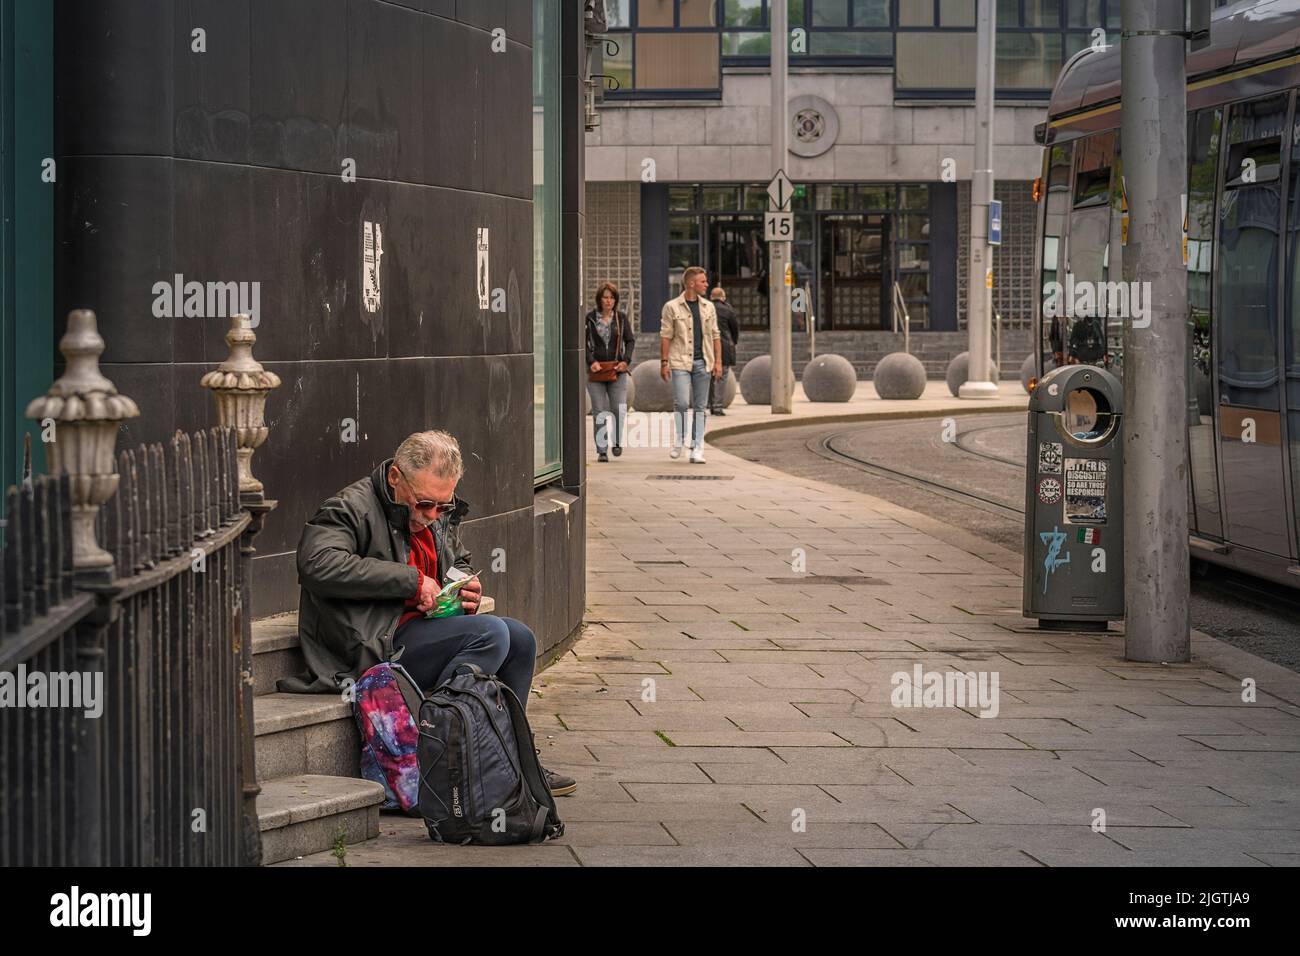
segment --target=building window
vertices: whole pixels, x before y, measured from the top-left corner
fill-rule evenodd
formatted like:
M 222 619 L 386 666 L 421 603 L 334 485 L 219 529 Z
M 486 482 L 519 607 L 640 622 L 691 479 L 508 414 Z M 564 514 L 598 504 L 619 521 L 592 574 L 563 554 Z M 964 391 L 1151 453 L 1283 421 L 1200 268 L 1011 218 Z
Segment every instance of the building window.
M 996 85 L 999 98 L 1046 98 L 1064 62 L 1080 49 L 1098 42 L 1119 43 L 1120 0 L 996 0 Z M 977 57 L 975 0 L 899 0 L 899 24 L 896 37 L 896 92 L 904 96 L 972 96 Z
M 976 0 L 787 0 L 791 65 L 896 66 L 896 92 L 905 97 L 972 97 L 976 62 Z M 605 72 L 618 81 L 613 97 L 720 97 L 722 66 L 765 66 L 770 61 L 770 0 L 607 0 L 607 14 L 614 46 L 607 48 Z M 1000 98 L 1044 99 L 1065 61 L 1081 49 L 1099 43 L 1118 44 L 1120 31 L 1120 0 L 997 0 L 997 91 Z
M 616 49 L 606 49 L 604 72 L 617 80 L 617 89 L 606 91 L 613 97 L 678 96 L 719 96 L 721 89 L 719 17 L 720 0 L 613 0 L 606 8 L 610 36 Z
M 806 291 L 819 329 L 888 329 L 892 327 L 892 283 L 898 282 L 916 330 L 930 327 L 930 190 L 928 185 L 858 184 L 797 185 L 791 205 L 796 217 L 792 259 L 795 286 Z M 764 184 L 681 184 L 668 187 L 668 296 L 680 295 L 682 271 L 689 265 L 702 265 L 708 273 L 710 284 L 723 286 L 743 328 L 768 328 L 767 246 L 762 237 L 762 213 L 767 203 Z M 806 331 L 803 314 L 794 315 L 795 330 Z
M 554 479 L 561 472 L 561 307 L 561 109 L 560 80 L 561 36 L 560 5 L 544 0 L 533 0 L 533 43 L 534 259 L 533 302 L 534 340 L 534 479 L 539 483 Z
M 893 57 L 893 39 L 891 31 L 891 0 L 788 0 L 788 27 L 792 34 L 789 56 L 791 66 L 806 62 L 833 65 L 838 61 L 887 65 Z M 724 0 L 724 14 L 722 20 L 722 52 L 726 61 L 737 65 L 766 64 L 770 53 L 770 0 Z

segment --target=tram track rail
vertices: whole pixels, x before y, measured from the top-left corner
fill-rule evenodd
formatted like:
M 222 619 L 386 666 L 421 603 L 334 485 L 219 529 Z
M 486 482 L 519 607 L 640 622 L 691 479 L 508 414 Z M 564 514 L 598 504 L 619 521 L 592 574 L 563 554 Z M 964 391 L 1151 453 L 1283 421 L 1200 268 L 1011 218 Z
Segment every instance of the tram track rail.
M 899 481 L 965 504 L 1006 517 L 1011 517 L 1023 520 L 1024 510 L 958 487 L 862 458 L 836 446 L 836 440 L 851 434 L 848 430 L 807 440 L 805 448 L 825 458 L 854 466 L 869 473 Z M 969 455 L 1017 469 L 1017 487 L 1023 487 L 1023 463 L 976 449 L 964 443 L 981 432 L 1006 427 L 999 425 L 974 428 L 959 434 L 951 445 Z

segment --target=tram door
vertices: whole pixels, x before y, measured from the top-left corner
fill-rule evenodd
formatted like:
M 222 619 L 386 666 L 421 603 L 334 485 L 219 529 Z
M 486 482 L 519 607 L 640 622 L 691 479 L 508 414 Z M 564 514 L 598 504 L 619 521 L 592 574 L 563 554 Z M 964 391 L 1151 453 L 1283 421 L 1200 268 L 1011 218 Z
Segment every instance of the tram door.
M 1222 505 L 1226 536 L 1233 544 L 1277 555 L 1291 555 L 1291 530 L 1278 512 L 1286 504 L 1279 341 L 1279 274 L 1282 261 L 1282 133 L 1287 121 L 1288 96 L 1282 95 L 1228 106 L 1219 223 L 1217 286 L 1218 292 L 1216 374 L 1218 390 L 1217 418 L 1223 493 Z
M 1290 181 L 1287 223 L 1287 270 L 1283 281 L 1287 296 L 1283 341 L 1285 382 L 1283 386 L 1285 406 L 1287 410 L 1288 452 L 1292 493 L 1291 512 L 1298 542 L 1300 539 L 1300 124 L 1300 116 L 1293 116 L 1290 143 Z

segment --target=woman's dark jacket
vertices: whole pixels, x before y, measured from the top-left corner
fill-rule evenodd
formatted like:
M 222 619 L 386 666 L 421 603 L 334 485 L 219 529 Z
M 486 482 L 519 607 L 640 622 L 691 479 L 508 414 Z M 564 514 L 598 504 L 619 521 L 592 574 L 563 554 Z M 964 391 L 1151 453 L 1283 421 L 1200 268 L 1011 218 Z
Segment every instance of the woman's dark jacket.
M 734 366 L 736 362 L 736 348 L 740 332 L 738 320 L 734 308 L 724 301 L 714 301 L 714 305 L 719 328 L 722 333 L 721 337 L 723 361 L 723 366 Z
M 387 478 L 389 458 L 368 477 L 353 483 L 326 501 L 305 526 L 296 552 L 300 589 L 298 631 L 308 673 L 278 681 L 278 691 L 306 693 L 340 691 L 346 678 L 356 681 L 368 668 L 393 656 L 393 635 L 408 598 L 415 597 L 420 573 L 409 563 L 409 508 L 392 500 Z M 457 496 L 457 508 L 432 523 L 440 577 L 451 565 L 471 573 L 470 554 L 460 542 L 459 523 L 470 507 Z
M 586 360 L 588 368 L 595 361 L 614 361 L 616 357 L 617 338 L 616 333 L 620 323 L 622 328 L 622 348 L 617 360 L 625 362 L 631 367 L 636 338 L 632 325 L 625 314 L 617 312 L 611 320 L 609 345 L 607 347 L 597 331 L 598 313 L 595 309 L 586 315 Z

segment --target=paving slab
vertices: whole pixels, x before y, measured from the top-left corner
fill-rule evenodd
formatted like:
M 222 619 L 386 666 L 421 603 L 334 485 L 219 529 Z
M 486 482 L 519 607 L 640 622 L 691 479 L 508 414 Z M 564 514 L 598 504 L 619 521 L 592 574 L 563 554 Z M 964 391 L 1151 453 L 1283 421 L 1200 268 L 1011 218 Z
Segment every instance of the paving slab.
M 574 646 L 537 678 L 529 706 L 545 762 L 576 777 L 579 791 L 558 801 L 566 836 L 543 847 L 493 849 L 433 846 L 417 821 L 384 819 L 379 839 L 349 850 L 348 862 L 447 865 L 1096 866 L 1292 866 L 1300 862 L 1300 676 L 1197 634 L 1190 664 L 1163 665 L 1126 662 L 1122 624 L 1103 632 L 1044 632 L 1019 616 L 1021 556 L 881 500 L 780 472 L 709 448 L 707 466 L 671 459 L 663 448 L 627 448 L 623 457 L 588 471 L 587 628 Z M 919 665 L 923 672 L 998 676 L 998 716 L 979 717 L 978 701 L 939 700 L 940 706 L 899 706 L 894 694 Z M 916 404 L 871 402 L 860 393 L 848 406 L 816 406 L 800 398 L 785 424 L 878 414 L 956 414 L 972 409 L 932 385 Z M 769 410 L 736 404 L 712 432 L 771 426 Z M 1025 396 L 1010 382 L 1001 403 L 1023 410 Z M 1255 703 L 1240 700 L 1246 677 L 1258 683 Z M 662 481 L 662 475 L 713 476 L 722 481 Z M 1105 831 L 1094 830 L 1096 809 L 1106 812 Z

